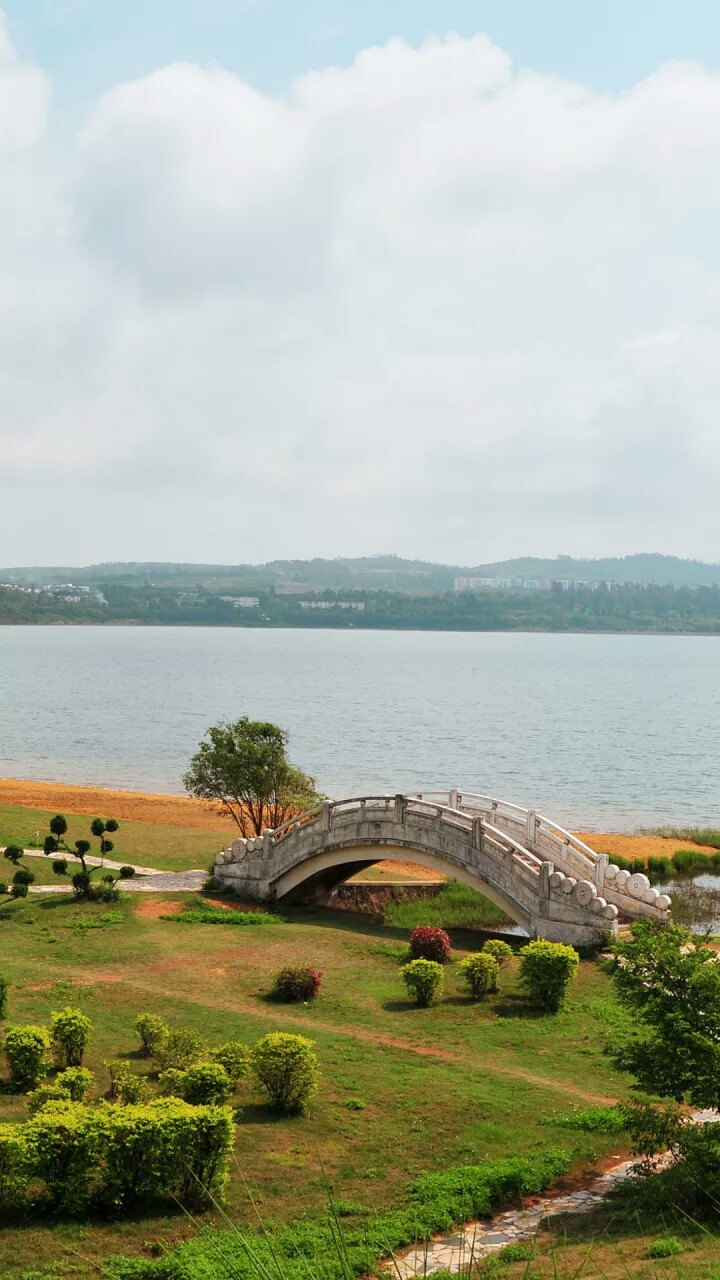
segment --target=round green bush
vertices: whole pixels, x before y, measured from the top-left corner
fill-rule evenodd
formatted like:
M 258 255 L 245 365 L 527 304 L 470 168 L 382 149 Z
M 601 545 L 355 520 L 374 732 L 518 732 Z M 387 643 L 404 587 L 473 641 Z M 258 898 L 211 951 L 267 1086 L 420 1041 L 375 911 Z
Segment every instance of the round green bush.
M 183 1094 L 186 1101 L 193 1105 L 223 1104 L 227 1102 L 232 1092 L 232 1085 L 226 1069 L 218 1062 L 200 1063 L 190 1068 L 184 1073 Z
M 120 869 L 119 874 L 120 878 L 125 879 L 133 878 L 136 873 L 135 867 L 131 865 L 123 865 Z
M 3 1050 L 7 1059 L 12 1081 L 19 1091 L 27 1092 L 35 1088 L 47 1071 L 47 1054 L 50 1047 L 50 1038 L 46 1027 L 34 1025 L 15 1025 L 8 1028 L 3 1044 Z
M 554 1012 L 560 1008 L 566 996 L 568 986 L 576 975 L 579 964 L 578 954 L 572 946 L 536 938 L 522 949 L 520 959 L 520 981 L 532 1002 L 543 1009 Z
M 56 1086 L 64 1090 L 73 1102 L 82 1102 L 87 1092 L 94 1082 L 94 1075 L 92 1071 L 81 1066 L 71 1066 L 58 1074 L 55 1081 Z
M 27 1103 L 30 1115 L 34 1115 L 49 1102 L 66 1102 L 71 1101 L 69 1093 L 58 1085 L 44 1084 L 28 1094 Z
M 272 1032 L 265 1036 L 254 1046 L 251 1057 L 252 1066 L 259 1084 L 267 1094 L 272 1106 L 285 1113 L 300 1113 L 305 1110 L 310 1099 L 316 1093 L 319 1074 L 319 1063 L 310 1040 L 300 1035 L 282 1032 Z
M 479 999 L 489 992 L 497 991 L 500 969 L 500 965 L 495 956 L 484 951 L 472 954 L 461 960 L 458 966 L 459 973 L 467 985 L 473 999 Z
M 12 897 L 16 899 L 22 899 L 28 896 L 28 885 L 25 883 L 13 883 L 10 892 Z
M 215 1048 L 212 1052 L 212 1060 L 223 1066 L 233 1086 L 237 1084 L 247 1073 L 249 1068 L 251 1055 L 249 1047 L 240 1041 L 230 1041 Z
M 197 1032 L 187 1028 L 174 1028 L 169 1030 L 167 1036 L 158 1042 L 152 1054 L 157 1060 L 162 1070 L 173 1068 L 185 1070 L 194 1065 L 206 1056 L 207 1050 L 201 1037 Z
M 158 1083 L 161 1093 L 165 1096 L 172 1096 L 184 1099 L 184 1085 L 186 1072 L 176 1068 L 169 1068 L 158 1075 Z
M 649 1246 L 647 1252 L 647 1257 L 654 1259 L 662 1259 L 674 1256 L 684 1251 L 686 1247 L 681 1240 L 674 1236 L 667 1236 L 652 1242 Z
M 488 939 L 484 944 L 482 948 L 482 952 L 495 958 L 501 966 L 513 957 L 514 953 L 512 947 L 507 943 L 500 939 Z
M 67 1006 L 64 1010 L 51 1012 L 52 1041 L 57 1060 L 62 1066 L 73 1067 L 81 1066 L 84 1053 L 91 1034 L 92 1022 L 81 1010 Z
M 141 1055 L 145 1057 L 154 1057 L 162 1043 L 167 1040 L 170 1033 L 170 1029 L 161 1016 L 147 1012 L 139 1015 L 134 1021 L 133 1026 L 139 1037 Z
M 13 878 L 13 885 L 24 885 L 28 886 L 34 883 L 36 878 L 34 873 L 29 868 L 20 866 L 15 872 Z
M 22 846 L 10 844 L 4 849 L 4 857 L 16 867 L 24 855 L 24 849 Z
M 400 973 L 408 992 L 420 1007 L 429 1007 L 442 990 L 444 978 L 443 968 L 441 964 L 435 961 L 419 958 L 409 962 L 401 968 Z

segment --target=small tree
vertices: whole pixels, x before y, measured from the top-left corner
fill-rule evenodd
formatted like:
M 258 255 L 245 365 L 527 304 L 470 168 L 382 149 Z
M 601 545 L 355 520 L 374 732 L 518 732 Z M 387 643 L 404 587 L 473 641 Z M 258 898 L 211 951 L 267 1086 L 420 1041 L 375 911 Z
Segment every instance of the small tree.
M 498 960 L 492 955 L 484 951 L 472 954 L 462 959 L 458 967 L 460 973 L 467 985 L 473 999 L 479 999 L 489 992 L 497 991 L 500 968 Z
M 69 825 L 63 815 L 56 815 L 49 823 L 51 833 L 44 838 L 44 851 L 46 856 L 56 854 L 61 850 L 71 854 L 80 861 L 81 870 L 72 876 L 72 884 L 78 898 L 96 898 L 103 901 L 116 900 L 118 893 L 111 885 L 102 890 L 95 888 L 92 883 L 92 873 L 100 868 L 87 865 L 87 859 L 92 850 L 91 840 L 83 839 L 76 840 L 71 850 L 65 838 Z M 107 838 L 106 833 L 118 831 L 119 823 L 114 819 L 105 820 L 97 818 L 90 823 L 91 834 L 100 840 L 98 850 L 101 860 L 114 849 L 113 842 Z M 67 863 L 65 859 L 54 859 L 53 869 L 57 875 L 63 876 L 67 874 Z
M 183 778 L 184 785 L 190 794 L 213 804 L 232 818 L 243 836 L 258 836 L 267 828 L 276 828 L 294 814 L 314 806 L 321 798 L 317 792 L 314 779 L 291 765 L 287 758 L 287 735 L 282 729 L 268 722 L 258 722 L 242 717 L 233 723 L 222 722 L 208 729 Z
M 563 1003 L 570 983 L 575 977 L 580 962 L 574 947 L 537 938 L 522 948 L 520 966 L 520 980 L 532 1002 L 548 1011 L 556 1012 Z
M 141 1055 L 145 1057 L 151 1057 L 155 1055 L 163 1042 L 167 1039 L 171 1030 L 160 1016 L 152 1013 L 147 1012 L 139 1015 L 135 1020 L 133 1026 L 139 1037 Z
M 316 1092 L 319 1075 L 319 1063 L 310 1040 L 303 1036 L 281 1032 L 273 1032 L 262 1038 L 255 1046 L 252 1052 L 252 1065 L 258 1081 L 267 1094 L 273 1107 L 285 1113 L 301 1113 L 305 1110 L 310 1099 Z
M 501 967 L 511 959 L 514 953 L 512 947 L 507 943 L 500 939 L 488 939 L 484 944 L 482 948 L 482 952 L 490 955 L 496 959 Z
M 51 1013 L 52 1040 L 56 1057 L 60 1065 L 68 1067 L 80 1067 L 92 1028 L 91 1020 L 79 1010 L 68 1006 L 64 1010 Z
M 443 964 L 447 963 L 451 956 L 452 946 L 450 937 L 444 929 L 434 926 L 417 926 L 411 935 L 410 942 L 411 955 L 413 959 L 421 958 Z
M 4 857 L 15 866 L 17 866 L 21 860 L 24 854 L 24 850 L 22 847 L 15 845 L 8 845 L 4 851 Z
M 3 1044 L 3 1050 L 7 1059 L 12 1081 L 19 1091 L 26 1092 L 35 1088 L 47 1071 L 47 1055 L 50 1045 L 50 1038 L 46 1027 L 34 1025 L 16 1025 L 8 1027 Z
M 442 990 L 444 978 L 443 967 L 439 962 L 418 958 L 403 966 L 400 972 L 408 992 L 420 1007 L 429 1007 Z
M 227 1102 L 232 1092 L 232 1085 L 226 1069 L 218 1062 L 200 1063 L 190 1068 L 185 1072 L 182 1086 L 184 1099 L 193 1105 L 221 1105 Z

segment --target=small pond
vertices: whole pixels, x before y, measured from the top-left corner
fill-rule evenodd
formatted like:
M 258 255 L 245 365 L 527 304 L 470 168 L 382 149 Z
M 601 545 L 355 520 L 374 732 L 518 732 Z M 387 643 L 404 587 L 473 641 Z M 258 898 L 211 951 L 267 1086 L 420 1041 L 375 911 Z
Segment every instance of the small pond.
M 702 874 L 689 878 L 684 878 L 653 886 L 663 893 L 667 893 L 672 899 L 672 918 L 675 923 L 683 925 L 693 932 L 720 934 L 720 875 L 712 874 Z

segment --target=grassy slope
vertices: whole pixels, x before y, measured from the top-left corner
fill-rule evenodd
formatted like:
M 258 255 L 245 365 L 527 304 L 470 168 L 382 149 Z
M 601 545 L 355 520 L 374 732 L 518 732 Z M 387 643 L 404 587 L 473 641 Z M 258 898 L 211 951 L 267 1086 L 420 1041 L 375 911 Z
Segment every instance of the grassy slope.
M 270 1029 L 304 1030 L 315 1040 L 324 1073 L 320 1094 L 307 1120 L 271 1118 L 247 1085 L 239 1095 L 238 1161 L 267 1219 L 286 1220 L 302 1212 L 319 1210 L 325 1202 L 325 1175 L 332 1181 L 336 1196 L 383 1208 L 399 1201 L 409 1180 L 424 1170 L 557 1146 L 573 1149 L 578 1165 L 617 1146 L 617 1140 L 538 1125 L 542 1114 L 588 1099 L 613 1099 L 624 1090 L 602 1053 L 603 1038 L 617 1015 L 607 981 L 592 963 L 583 963 L 570 1009 L 557 1017 L 536 1017 L 519 999 L 513 962 L 499 997 L 479 1006 L 469 1004 L 451 967 L 445 1000 L 426 1012 L 407 1005 L 397 970 L 408 932 L 329 915 L 296 913 L 289 925 L 230 930 L 209 926 L 188 926 L 135 914 L 157 908 L 157 900 L 132 898 L 111 909 L 122 914 L 124 924 L 86 930 L 71 927 L 80 920 L 97 920 L 108 908 L 40 898 L 0 907 L 0 951 L 3 971 L 11 978 L 11 1017 L 21 1021 L 46 1021 L 51 1009 L 72 1000 L 90 1013 L 96 1032 L 87 1062 L 105 1088 L 104 1059 L 135 1052 L 132 1022 L 138 1012 L 150 1008 L 174 1022 L 196 1027 L 214 1044 L 234 1035 L 251 1042 Z M 0 1274 L 13 1278 L 62 1258 L 73 1248 L 94 1259 L 115 1252 L 140 1252 L 146 1241 L 173 1242 L 192 1233 L 183 1217 L 165 1209 L 160 1214 L 92 1225 L 39 1221 L 7 1226 L 0 1236 Z M 287 960 L 311 962 L 326 971 L 325 993 L 315 1006 L 283 1010 L 262 999 L 274 971 Z M 232 1183 L 228 1208 L 235 1220 L 251 1220 L 246 1193 L 238 1173 Z M 0 1093 L 0 1119 L 20 1119 L 25 1112 L 22 1100 Z M 455 934 L 459 950 L 477 947 L 476 936 Z M 364 1111 L 349 1111 L 346 1101 L 359 1096 L 366 1103 Z M 146 1065 L 130 1056 L 138 1070 Z
M 120 829 L 113 837 L 115 847 L 111 856 L 115 860 L 155 867 L 161 870 L 182 870 L 207 867 L 217 852 L 227 841 L 227 837 L 209 830 L 130 820 L 121 820 Z M 36 840 L 39 831 L 41 840 L 48 831 L 48 822 L 58 809 L 46 810 L 11 804 L 0 804 L 0 846 L 11 844 L 27 845 Z M 69 831 L 66 838 L 71 848 L 75 840 L 89 837 L 90 817 L 68 814 Z M 11 879 L 5 872 L 4 864 L 0 861 L 0 878 Z

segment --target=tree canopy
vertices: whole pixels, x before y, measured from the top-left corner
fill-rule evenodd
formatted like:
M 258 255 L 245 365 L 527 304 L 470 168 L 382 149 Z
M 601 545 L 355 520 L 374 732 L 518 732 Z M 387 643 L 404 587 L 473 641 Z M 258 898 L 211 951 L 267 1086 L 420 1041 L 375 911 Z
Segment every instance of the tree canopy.
M 183 778 L 186 789 L 191 795 L 212 803 L 231 816 L 244 837 L 260 835 L 264 829 L 277 827 L 293 815 L 317 804 L 320 799 L 314 779 L 290 764 L 287 758 L 287 734 L 275 724 L 242 718 L 231 723 L 223 721 L 208 729 Z

